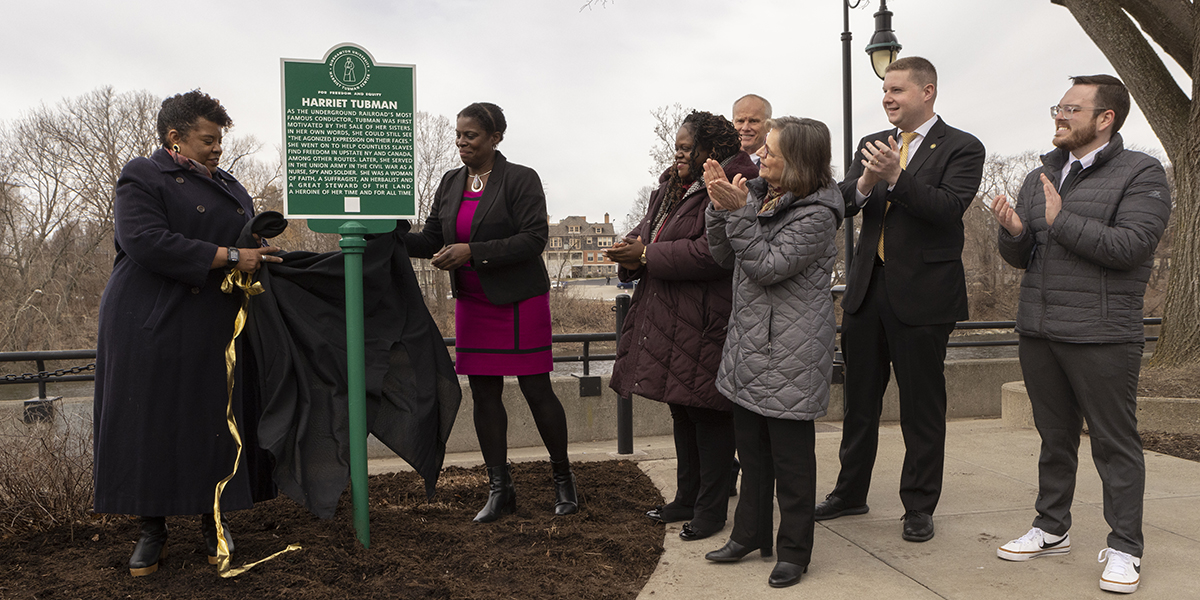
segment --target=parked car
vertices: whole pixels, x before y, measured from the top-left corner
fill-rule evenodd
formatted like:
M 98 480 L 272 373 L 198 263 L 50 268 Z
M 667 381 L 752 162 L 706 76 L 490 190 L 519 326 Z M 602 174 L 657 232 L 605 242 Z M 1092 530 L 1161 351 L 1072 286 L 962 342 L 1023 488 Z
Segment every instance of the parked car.
M 634 289 L 637 282 L 637 280 L 632 281 L 620 281 L 615 285 L 619 289 Z

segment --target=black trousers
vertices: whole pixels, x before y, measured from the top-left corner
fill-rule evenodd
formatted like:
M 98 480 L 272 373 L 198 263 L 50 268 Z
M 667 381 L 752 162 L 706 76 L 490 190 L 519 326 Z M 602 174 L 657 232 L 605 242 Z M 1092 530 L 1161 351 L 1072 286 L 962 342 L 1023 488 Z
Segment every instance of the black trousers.
M 906 449 L 900 480 L 900 496 L 905 509 L 933 515 L 940 497 L 944 466 L 946 397 L 944 367 L 948 339 L 955 322 L 914 327 L 902 323 L 893 311 L 884 280 L 884 267 L 876 266 L 867 292 L 858 313 L 843 315 L 842 347 L 845 360 L 845 381 L 846 403 L 840 454 L 841 470 L 833 494 L 853 506 L 866 504 L 878 445 L 878 433 L 883 397 L 889 381 L 889 363 L 895 372 L 899 391 L 901 426 Z
M 814 511 L 816 491 L 815 427 L 813 421 L 769 418 L 735 404 L 733 414 L 737 448 L 742 467 L 742 484 L 731 539 L 744 546 L 771 548 L 773 505 L 776 487 L 781 518 L 776 542 L 779 560 L 807 566 L 811 560 L 814 531 Z
M 1145 462 L 1136 417 L 1136 393 L 1144 343 L 1090 344 L 1065 343 L 1020 336 L 1019 358 L 1032 406 L 1035 425 L 1041 437 L 1039 464 L 1039 493 L 1035 504 L 1038 514 L 1032 525 L 1056 535 L 1066 534 L 1071 525 L 1071 508 L 1075 488 L 1081 428 L 1084 418 L 1088 424 L 1093 460 L 1102 482 L 1104 516 L 1111 531 L 1106 539 L 1109 547 L 1141 558 L 1143 550 L 1142 518 L 1145 475 Z
M 734 454 L 734 430 L 730 412 L 675 404 L 668 404 L 672 417 L 677 460 L 677 492 L 673 505 L 678 508 L 693 506 L 692 528 L 706 532 L 719 530 L 726 524 L 732 463 Z

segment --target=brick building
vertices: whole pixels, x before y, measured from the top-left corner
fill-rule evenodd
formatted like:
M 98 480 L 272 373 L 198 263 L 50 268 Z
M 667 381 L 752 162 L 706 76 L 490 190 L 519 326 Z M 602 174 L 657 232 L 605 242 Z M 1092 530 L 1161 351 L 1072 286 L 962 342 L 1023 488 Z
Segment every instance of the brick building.
M 543 256 L 552 280 L 571 278 L 616 276 L 617 265 L 606 258 L 603 251 L 613 245 L 617 240 L 609 215 L 605 213 L 603 223 L 589 223 L 584 216 L 571 216 L 549 225 L 549 238 L 547 248 Z

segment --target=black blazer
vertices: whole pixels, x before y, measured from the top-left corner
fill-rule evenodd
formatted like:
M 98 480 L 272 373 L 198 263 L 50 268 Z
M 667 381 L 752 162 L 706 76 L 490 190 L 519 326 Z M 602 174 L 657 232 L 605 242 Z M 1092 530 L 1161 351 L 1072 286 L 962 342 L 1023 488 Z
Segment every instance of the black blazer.
M 868 202 L 861 208 L 855 203 L 857 179 L 862 175 L 861 151 L 866 144 L 879 140 L 886 144 L 889 136 L 899 137 L 896 128 L 882 131 L 861 140 L 847 177 L 840 185 L 846 204 L 847 217 L 862 212 L 861 234 L 855 252 L 842 308 L 851 315 L 859 310 L 871 279 L 881 228 L 885 226 L 886 292 L 895 313 L 902 322 L 914 326 L 947 323 L 968 319 L 968 312 L 964 268 L 961 258 L 964 242 L 962 215 L 974 198 L 981 182 L 985 153 L 983 144 L 970 134 L 946 125 L 939 117 L 889 193 L 887 181 L 880 181 L 873 189 Z M 886 200 L 892 204 L 885 217 Z
M 457 240 L 456 224 L 462 197 L 468 178 L 466 165 L 444 174 L 436 193 L 433 206 L 422 231 L 402 234 L 410 256 L 428 259 L 445 245 L 462 242 L 469 242 L 472 258 L 465 264 L 477 272 L 488 300 L 494 304 L 511 304 L 548 292 L 550 287 L 548 274 L 541 257 L 548 241 L 548 217 L 544 192 L 539 176 L 533 169 L 509 162 L 497 151 L 492 171 L 472 221 L 470 240 Z M 453 292 L 457 295 L 456 278 L 451 277 Z

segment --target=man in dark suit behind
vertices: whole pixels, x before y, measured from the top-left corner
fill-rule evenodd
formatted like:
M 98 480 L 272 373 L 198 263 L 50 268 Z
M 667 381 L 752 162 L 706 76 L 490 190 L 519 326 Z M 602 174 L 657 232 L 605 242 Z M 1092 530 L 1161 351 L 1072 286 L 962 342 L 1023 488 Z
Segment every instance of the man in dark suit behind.
M 926 58 L 908 57 L 893 62 L 885 73 L 883 107 L 893 128 L 865 137 L 841 187 L 849 216 L 862 212 L 862 227 L 842 305 L 844 311 L 842 345 L 846 363 L 846 403 L 840 452 L 841 468 L 835 489 L 815 508 L 817 521 L 868 512 L 866 501 L 878 444 L 878 426 L 891 363 L 899 386 L 901 422 L 906 449 L 899 493 L 905 509 L 903 539 L 922 543 L 935 535 L 932 517 L 940 495 L 944 461 L 946 395 L 943 369 L 947 342 L 956 321 L 968 318 L 964 270 L 961 258 L 964 241 L 962 216 L 976 194 L 981 180 L 986 149 L 974 136 L 947 125 L 934 111 L 937 88 L 936 69 Z

